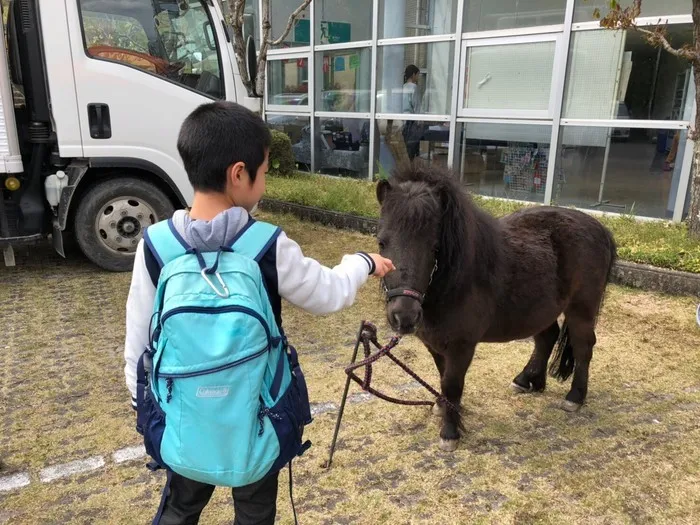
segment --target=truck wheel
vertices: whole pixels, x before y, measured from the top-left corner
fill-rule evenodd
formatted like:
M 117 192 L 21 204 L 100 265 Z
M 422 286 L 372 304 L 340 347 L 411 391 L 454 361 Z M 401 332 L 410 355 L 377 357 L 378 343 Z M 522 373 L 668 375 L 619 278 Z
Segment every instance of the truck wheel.
M 99 183 L 87 191 L 82 197 L 76 212 L 74 226 L 75 235 L 82 251 L 88 259 L 102 268 L 111 271 L 131 271 L 137 246 L 146 228 L 158 221 L 169 218 L 174 213 L 174 208 L 170 200 L 161 190 L 151 183 L 133 178 L 116 178 Z

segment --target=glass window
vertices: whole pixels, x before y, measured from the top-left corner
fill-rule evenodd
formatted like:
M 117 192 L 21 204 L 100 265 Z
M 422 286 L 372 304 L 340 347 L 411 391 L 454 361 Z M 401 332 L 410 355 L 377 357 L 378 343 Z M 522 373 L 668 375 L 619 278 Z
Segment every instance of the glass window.
M 287 106 L 308 106 L 308 59 L 304 57 L 269 61 L 267 78 L 268 88 L 268 105 Z
M 566 0 L 465 0 L 463 27 L 463 32 L 471 32 L 508 29 L 550 25 L 563 24 L 566 4 Z
M 297 164 L 297 169 L 301 171 L 311 171 L 311 136 L 310 117 L 306 116 L 286 115 L 277 115 L 266 112 L 267 123 L 270 128 L 287 134 L 291 140 L 293 153 Z
M 641 17 L 646 17 L 668 15 L 692 14 L 692 0 L 644 0 L 641 5 Z M 601 16 L 605 16 L 609 10 L 610 2 L 607 0 L 575 0 L 574 15 L 574 23 L 578 23 L 594 21 L 594 11 L 596 8 L 600 10 Z M 632 0 L 620 0 L 621 7 L 628 7 L 632 5 Z
M 498 113 L 500 117 L 507 116 L 508 111 L 531 111 L 545 112 L 549 110 L 553 68 L 556 45 L 554 40 L 547 41 L 533 41 L 509 44 L 471 47 L 467 48 L 463 99 L 463 107 L 468 110 L 487 110 Z
M 308 6 L 306 7 L 295 21 L 292 28 L 282 43 L 273 48 L 280 48 L 301 47 L 310 45 L 310 10 Z M 300 4 L 299 0 L 278 0 L 273 2 L 270 18 L 271 20 L 271 31 L 270 38 L 273 40 L 280 38 L 286 28 L 290 15 L 298 8 Z
M 314 172 L 363 179 L 368 177 L 369 145 L 370 120 L 350 118 L 335 118 L 321 117 L 316 120 L 315 161 Z
M 458 123 L 456 133 L 455 168 L 461 180 L 473 192 L 481 195 L 536 202 L 543 202 L 550 158 L 551 125 L 480 123 Z
M 639 33 L 628 31 L 591 30 L 592 31 L 575 31 L 572 35 L 562 117 L 567 118 L 612 119 L 680 120 L 687 104 L 693 104 L 688 94 L 691 78 L 691 67 L 686 61 L 647 44 Z M 669 38 L 674 46 L 681 46 L 692 42 L 693 32 L 690 24 L 668 26 Z
M 454 55 L 454 43 L 449 42 L 436 43 L 383 46 L 378 48 L 377 99 L 377 113 L 450 114 Z
M 557 167 L 561 172 L 564 181 L 559 191 L 552 195 L 558 204 L 614 212 L 630 213 L 635 215 L 660 218 L 671 218 L 675 195 L 669 195 L 674 181 L 677 188 L 682 162 L 678 154 L 681 141 L 685 142 L 686 132 L 666 130 L 564 126 L 561 131 L 560 147 L 557 160 Z
M 317 52 L 316 57 L 317 85 L 321 88 L 316 90 L 316 111 L 358 112 L 369 112 L 370 108 L 371 51 L 368 47 L 363 49 L 354 49 Z
M 378 119 L 376 125 L 378 144 L 375 148 L 374 171 L 375 176 L 388 176 L 393 168 L 404 161 L 418 157 L 425 161 L 446 167 L 449 146 L 450 132 L 449 122 L 439 122 L 404 120 L 388 120 Z
M 318 0 L 311 4 L 316 6 L 316 23 L 315 44 L 320 45 L 345 43 L 353 41 L 370 40 L 372 36 L 372 0 L 357 0 L 350 2 L 343 0 Z
M 456 22 L 457 0 L 379 0 L 378 38 L 383 39 L 455 33 Z
M 114 2 L 107 0 L 80 0 L 80 4 L 86 50 L 90 57 L 119 62 L 165 78 L 214 98 L 224 98 L 224 92 L 216 38 L 206 8 L 201 1 L 194 0 L 185 5 L 169 4 L 157 6 L 149 0 L 133 0 L 129 2 Z

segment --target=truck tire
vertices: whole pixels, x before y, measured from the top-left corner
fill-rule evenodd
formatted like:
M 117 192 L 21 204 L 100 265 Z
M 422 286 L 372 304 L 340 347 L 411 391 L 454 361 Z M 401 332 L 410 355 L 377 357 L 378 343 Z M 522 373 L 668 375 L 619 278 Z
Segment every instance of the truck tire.
M 75 215 L 74 228 L 75 236 L 80 247 L 85 256 L 98 266 L 106 270 L 120 272 L 132 270 L 135 252 L 139 241 L 142 239 L 145 228 L 154 223 L 171 217 L 174 211 L 173 203 L 158 187 L 146 181 L 134 178 L 120 177 L 102 181 L 93 186 L 82 196 Z

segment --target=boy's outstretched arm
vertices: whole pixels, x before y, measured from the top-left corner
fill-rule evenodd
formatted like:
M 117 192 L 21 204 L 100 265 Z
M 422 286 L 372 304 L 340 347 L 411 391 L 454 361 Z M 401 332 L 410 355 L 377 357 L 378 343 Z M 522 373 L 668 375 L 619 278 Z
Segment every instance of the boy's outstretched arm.
M 144 251 L 144 242 L 140 241 L 136 252 L 132 277 L 126 308 L 126 333 L 124 353 L 125 363 L 125 374 L 127 386 L 131 394 L 132 407 L 136 408 L 136 374 L 138 360 L 149 342 L 150 324 L 155 297 L 155 288 L 147 268 Z
M 281 233 L 277 241 L 276 261 L 278 281 L 278 289 L 280 296 L 295 305 L 316 315 L 329 314 L 350 306 L 354 303 L 357 291 L 367 280 L 370 275 L 383 276 L 394 268 L 392 262 L 377 255 L 370 255 L 363 252 L 344 256 L 340 264 L 331 269 L 310 258 L 304 256 L 298 244 Z

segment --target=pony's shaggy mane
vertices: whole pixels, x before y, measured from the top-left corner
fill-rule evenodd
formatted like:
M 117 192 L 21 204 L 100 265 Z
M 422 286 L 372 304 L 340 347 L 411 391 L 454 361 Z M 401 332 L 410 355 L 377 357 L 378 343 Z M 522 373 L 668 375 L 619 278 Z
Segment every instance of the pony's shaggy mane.
M 398 190 L 401 199 L 387 199 L 383 206 L 383 212 L 398 219 L 397 227 L 420 229 L 439 211 L 440 231 L 438 242 L 438 269 L 434 280 L 442 300 L 448 295 L 464 293 L 470 284 L 488 286 L 492 284 L 493 273 L 500 256 L 497 239 L 499 228 L 496 220 L 476 207 L 465 190 L 451 171 L 445 168 L 427 164 L 419 160 L 398 166 L 392 172 L 392 176 L 389 180 L 392 190 Z M 479 266 L 475 261 L 478 253 Z

